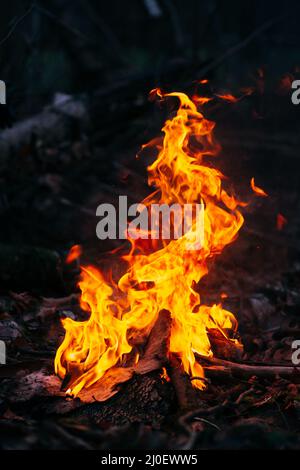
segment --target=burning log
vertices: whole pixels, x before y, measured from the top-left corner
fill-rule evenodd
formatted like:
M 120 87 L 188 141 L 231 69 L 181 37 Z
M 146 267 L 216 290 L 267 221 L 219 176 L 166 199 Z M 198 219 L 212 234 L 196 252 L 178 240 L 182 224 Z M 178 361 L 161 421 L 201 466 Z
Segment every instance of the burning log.
M 212 328 L 208 330 L 208 336 L 214 356 L 223 359 L 240 359 L 243 352 L 243 348 L 241 344 L 235 341 L 232 341 L 229 336 L 225 336 L 220 330 Z
M 148 341 L 143 354 L 137 364 L 120 367 L 114 367 L 107 371 L 105 375 L 93 386 L 82 390 L 79 395 L 80 400 L 84 402 L 102 401 L 106 401 L 118 392 L 121 384 L 131 379 L 134 374 L 144 375 L 156 370 L 161 369 L 163 365 L 167 363 L 167 357 L 169 346 L 171 323 L 170 313 L 166 310 L 160 311 L 157 319 L 149 335 Z M 69 386 L 66 384 L 65 389 Z
M 105 401 L 117 394 L 120 389 L 120 385 L 125 382 L 131 379 L 134 373 L 134 368 L 132 367 L 127 368 L 121 367 L 113 367 L 94 385 L 92 387 L 86 388 L 81 391 L 79 396 L 81 401 L 88 403 L 96 401 L 100 402 Z M 69 390 L 67 390 L 68 395 Z
M 159 369 L 167 363 L 171 330 L 171 317 L 170 312 L 166 310 L 162 310 L 159 314 L 158 318 L 150 333 L 143 357 L 138 362 L 135 367 L 135 372 L 141 374 L 145 374 L 154 370 Z
M 170 364 L 168 369 L 170 378 L 175 389 L 176 395 L 180 409 L 188 409 L 197 406 L 199 401 L 198 396 L 197 390 L 191 386 L 191 381 L 188 375 L 182 370 L 179 359 L 175 355 L 171 355 L 170 360 Z

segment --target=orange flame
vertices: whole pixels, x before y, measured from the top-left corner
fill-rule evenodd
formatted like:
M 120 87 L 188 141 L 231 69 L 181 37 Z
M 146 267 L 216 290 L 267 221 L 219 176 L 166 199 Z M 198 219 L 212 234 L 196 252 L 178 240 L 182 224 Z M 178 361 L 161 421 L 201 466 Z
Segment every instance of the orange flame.
M 80 257 L 82 253 L 82 249 L 80 245 L 73 245 L 70 250 L 66 258 L 66 263 L 69 264 L 71 263 Z
M 228 94 L 216 94 L 216 95 L 218 98 L 231 103 L 235 103 L 239 101 L 239 98 L 236 97 L 231 94 L 227 93 Z
M 206 97 L 194 95 L 193 98 L 193 102 L 200 106 L 202 106 L 207 103 L 213 100 L 213 98 L 211 97 Z
M 284 227 L 287 223 L 287 219 L 280 213 L 278 213 L 277 216 L 277 221 L 276 225 L 278 230 L 280 231 L 283 230 Z
M 191 382 L 199 389 L 205 388 L 203 367 L 196 361 L 196 355 L 213 356 L 207 332 L 208 328 L 218 328 L 226 337 L 229 330 L 236 331 L 237 322 L 233 314 L 218 305 L 209 306 L 202 304 L 196 285 L 208 271 L 208 262 L 222 251 L 224 247 L 235 240 L 244 220 L 238 208 L 241 204 L 222 187 L 223 173 L 205 163 L 207 158 L 216 155 L 219 149 L 213 138 L 215 123 L 208 120 L 198 110 L 196 105 L 187 95 L 177 92 L 165 94 L 159 89 L 159 97 L 173 97 L 179 101 L 179 108 L 175 116 L 164 123 L 162 141 L 152 141 L 148 146 L 157 148 L 157 158 L 148 168 L 148 183 L 157 189 L 143 201 L 144 205 L 167 203 L 171 204 L 204 203 L 204 239 L 201 249 L 187 250 L 195 234 L 192 230 L 177 240 L 159 241 L 158 246 L 138 244 L 138 240 L 131 240 L 131 252 L 124 258 L 128 263 L 128 268 L 118 282 L 112 282 L 108 277 L 93 266 L 83 267 L 79 285 L 82 293 L 81 305 L 90 315 L 86 321 L 75 321 L 70 318 L 63 319 L 65 337 L 57 352 L 55 360 L 55 370 L 60 377 L 71 376 L 69 385 L 72 395 L 76 396 L 83 387 L 88 387 L 100 380 L 108 370 L 117 365 L 123 365 L 139 359 L 135 348 L 136 340 L 147 337 L 158 317 L 159 312 L 165 309 L 170 312 L 172 321 L 169 351 L 179 357 L 186 374 L 200 378 Z
M 242 94 L 238 97 L 235 96 L 230 93 L 218 94 L 215 95 L 216 97 L 225 101 L 229 103 L 236 103 L 240 101 L 247 96 L 251 95 L 254 91 L 254 89 L 250 87 L 246 87 L 241 89 Z
M 251 180 L 251 187 L 254 192 L 259 196 L 264 197 L 268 197 L 268 194 L 261 188 L 255 185 L 255 183 L 254 176 Z
M 164 368 L 163 366 L 162 371 L 160 375 L 161 379 L 168 382 L 170 381 L 170 378 L 165 367 Z

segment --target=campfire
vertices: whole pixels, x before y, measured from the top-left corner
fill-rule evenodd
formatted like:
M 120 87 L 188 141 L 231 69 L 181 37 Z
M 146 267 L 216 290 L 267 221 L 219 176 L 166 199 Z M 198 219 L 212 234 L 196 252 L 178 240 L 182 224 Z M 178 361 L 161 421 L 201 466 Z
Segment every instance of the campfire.
M 0 450 L 50 450 L 95 451 L 100 464 L 147 465 L 195 463 L 202 450 L 300 449 L 300 208 L 299 161 L 300 86 L 298 2 L 291 9 L 291 2 L 226 3 L 210 0 L 186 2 L 166 0 L 137 0 L 129 2 L 69 1 L 26 2 L 3 2 L 1 13 L 2 72 L 0 78 Z
M 148 184 L 155 190 L 141 203 L 147 206 L 154 204 L 204 204 L 204 230 L 203 243 L 199 249 L 189 250 L 187 245 L 191 243 L 195 234 L 192 226 L 190 231 L 178 239 L 162 240 L 152 239 L 150 229 L 148 239 L 129 239 L 131 246 L 128 254 L 122 257 L 122 263 L 126 262 L 127 267 L 118 280 L 94 266 L 82 266 L 79 285 L 81 292 L 81 306 L 87 313 L 86 321 L 76 321 L 70 318 L 63 319 L 65 337 L 56 354 L 55 371 L 67 384 L 67 395 L 77 396 L 84 390 L 93 386 L 106 387 L 109 380 L 116 385 L 127 380 L 139 370 L 149 338 L 159 320 L 171 323 L 167 346 L 167 358 L 175 357 L 195 388 L 202 390 L 207 386 L 201 357 L 213 357 L 210 332 L 214 332 L 234 348 L 243 349 L 237 338 L 237 321 L 233 313 L 223 308 L 221 303 L 209 306 L 201 302 L 198 285 L 202 278 L 208 273 L 211 262 L 226 246 L 235 240 L 244 221 L 240 208 L 244 204 L 225 188 L 226 178 L 212 163 L 220 148 L 213 136 L 215 123 L 205 118 L 198 107 L 202 100 L 189 98 L 184 92 L 164 93 L 158 89 L 151 93 L 160 99 L 178 102 L 177 112 L 166 121 L 162 130 L 163 137 L 150 142 L 143 147 L 156 152 L 156 159 L 148 168 Z M 253 179 L 252 189 L 258 191 Z M 226 296 L 222 292 L 216 293 L 219 297 Z M 162 374 L 167 375 L 166 369 L 162 369 Z M 159 334 L 155 341 L 160 342 Z

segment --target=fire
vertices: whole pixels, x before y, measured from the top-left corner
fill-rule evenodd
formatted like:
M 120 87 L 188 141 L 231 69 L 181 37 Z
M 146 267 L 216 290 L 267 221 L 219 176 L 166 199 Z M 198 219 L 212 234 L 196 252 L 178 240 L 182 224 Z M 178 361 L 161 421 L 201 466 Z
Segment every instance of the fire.
M 252 94 L 254 90 L 250 87 L 245 87 L 241 89 L 242 94 L 238 97 L 235 96 L 230 93 L 218 94 L 214 95 L 218 98 L 232 104 L 232 103 L 236 103 L 242 100 L 243 98 Z
M 254 192 L 259 196 L 263 197 L 267 197 L 268 195 L 263 189 L 257 186 L 256 186 L 255 182 L 254 177 L 251 180 L 251 187 Z
M 82 249 L 80 245 L 73 245 L 69 251 L 69 252 L 66 258 L 66 263 L 69 264 L 71 263 L 80 257 L 82 253 Z
M 279 231 L 283 230 L 284 227 L 287 223 L 288 222 L 286 218 L 280 213 L 277 214 L 277 219 L 276 224 L 277 228 Z
M 168 382 L 170 381 L 170 378 L 165 367 L 164 368 L 163 366 L 162 371 L 160 375 L 161 379 Z
M 196 95 L 194 96 L 193 97 L 193 102 L 200 106 L 202 106 L 207 103 L 213 100 L 213 98 L 211 97 L 205 97 Z
M 230 103 L 235 103 L 240 100 L 236 97 L 229 93 L 225 94 L 216 94 L 217 97 L 221 99 Z
M 205 388 L 203 369 L 196 359 L 196 355 L 213 356 L 207 331 L 212 328 L 220 330 L 224 336 L 237 329 L 237 321 L 232 313 L 222 308 L 221 304 L 210 306 L 202 304 L 196 285 L 208 271 L 209 263 L 227 245 L 235 240 L 244 220 L 238 208 L 241 204 L 222 187 L 223 177 L 221 172 L 207 163 L 207 158 L 215 156 L 220 150 L 213 137 L 215 123 L 206 119 L 187 95 L 177 92 L 164 94 L 161 90 L 156 90 L 156 95 L 163 99 L 178 99 L 179 107 L 175 116 L 167 120 L 162 130 L 164 136 L 159 144 L 156 140 L 145 146 L 157 149 L 157 158 L 148 168 L 148 183 L 156 189 L 143 201 L 144 205 L 167 203 L 171 204 L 204 203 L 204 238 L 201 248 L 189 251 L 186 245 L 193 242 L 194 230 L 175 240 L 155 240 L 156 244 L 142 244 L 137 240 L 131 240 L 131 251 L 123 258 L 129 265 L 118 281 L 112 281 L 109 275 L 92 266 L 83 267 L 79 285 L 81 290 L 81 305 L 89 314 L 87 321 L 75 321 L 70 318 L 63 319 L 65 337 L 57 352 L 55 360 L 55 371 L 61 377 L 70 376 L 69 391 L 75 397 L 81 389 L 93 385 L 115 366 L 127 366 L 139 360 L 136 344 L 137 338 L 146 340 L 161 311 L 165 309 L 171 313 L 172 322 L 169 352 L 178 356 L 186 373 L 199 379 L 191 381 L 199 389 Z

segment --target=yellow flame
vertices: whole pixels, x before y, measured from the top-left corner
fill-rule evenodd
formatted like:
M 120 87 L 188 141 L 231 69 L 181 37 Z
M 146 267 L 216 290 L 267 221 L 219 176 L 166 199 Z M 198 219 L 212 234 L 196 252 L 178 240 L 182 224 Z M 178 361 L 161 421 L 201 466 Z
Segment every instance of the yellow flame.
M 131 239 L 132 246 L 129 254 L 124 258 L 128 263 L 127 270 L 117 283 L 111 282 L 97 268 L 90 266 L 83 268 L 79 285 L 82 293 L 81 306 L 91 313 L 86 321 L 77 322 L 69 318 L 64 318 L 65 337 L 57 352 L 55 360 L 55 371 L 61 377 L 71 375 L 69 386 L 75 397 L 82 388 L 96 383 L 112 367 L 131 357 L 137 337 L 146 339 L 162 309 L 170 310 L 172 321 L 170 343 L 170 352 L 180 357 L 183 368 L 189 375 L 201 378 L 192 382 L 199 390 L 205 387 L 203 368 L 196 361 L 195 353 L 206 356 L 213 355 L 206 329 L 217 328 L 225 334 L 225 330 L 236 330 L 237 323 L 233 314 L 218 305 L 209 306 L 201 304 L 199 293 L 195 290 L 195 286 L 208 271 L 208 260 L 220 253 L 225 246 L 234 241 L 243 223 L 243 217 L 238 208 L 239 202 L 222 187 L 223 173 L 205 163 L 206 157 L 215 155 L 220 150 L 213 137 L 214 122 L 207 120 L 188 96 L 178 92 L 164 94 L 160 89 L 157 93 L 161 99 L 169 97 L 179 100 L 179 107 L 175 116 L 164 123 L 162 142 L 152 141 L 148 146 L 157 148 L 157 158 L 148 168 L 148 183 L 157 189 L 142 202 L 146 205 L 166 203 L 171 204 L 204 203 L 204 241 L 200 250 L 186 250 L 189 237 L 185 235 L 175 240 L 143 244 Z M 135 352 L 135 361 L 140 359 Z

